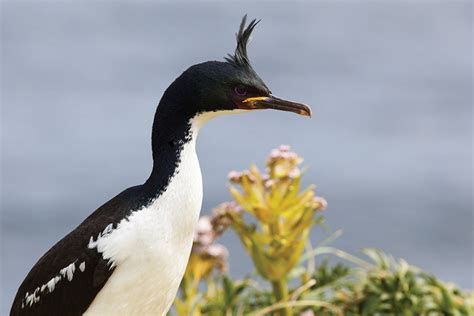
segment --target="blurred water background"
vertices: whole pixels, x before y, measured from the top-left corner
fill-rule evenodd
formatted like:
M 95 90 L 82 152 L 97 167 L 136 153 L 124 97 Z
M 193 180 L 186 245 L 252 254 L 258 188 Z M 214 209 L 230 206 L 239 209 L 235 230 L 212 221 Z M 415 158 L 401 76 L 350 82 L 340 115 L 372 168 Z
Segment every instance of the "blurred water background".
M 151 168 L 150 134 L 154 111 L 164 89 L 189 65 L 208 60 L 219 60 L 234 49 L 234 34 L 244 13 L 263 19 L 254 34 L 249 50 L 254 67 L 275 94 L 310 104 L 315 112 L 311 120 L 285 113 L 266 111 L 216 119 L 201 131 L 198 147 L 204 181 L 204 213 L 229 197 L 225 184 L 228 170 L 246 168 L 250 162 L 261 163 L 271 149 L 284 142 L 303 156 L 308 167 L 306 183 L 316 183 L 320 194 L 328 199 L 327 225 L 334 229 L 344 229 L 344 235 L 333 245 L 355 253 L 363 247 L 378 247 L 466 288 L 473 288 L 472 131 L 472 5 L 470 1 L 336 2 L 162 2 L 114 2 L 10 1 L 2 3 L 2 110 L 1 314 L 6 314 L 19 284 L 39 257 L 101 204 L 125 188 L 143 182 Z M 230 233 L 223 238 L 231 253 L 231 274 L 240 275 L 250 272 L 251 266 L 236 238 Z M 328 234 L 315 233 L 313 244 Z

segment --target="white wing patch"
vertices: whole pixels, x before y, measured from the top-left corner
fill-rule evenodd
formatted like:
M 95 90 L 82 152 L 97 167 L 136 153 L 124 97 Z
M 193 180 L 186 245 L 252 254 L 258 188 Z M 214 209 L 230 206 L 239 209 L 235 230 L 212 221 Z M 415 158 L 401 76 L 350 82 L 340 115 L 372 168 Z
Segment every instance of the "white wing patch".
M 35 303 L 37 303 L 40 299 L 39 295 L 38 297 L 37 295 L 40 289 L 41 288 L 36 288 L 34 292 L 31 294 L 30 295 L 28 291 L 25 296 L 24 303 L 22 303 L 22 309 L 24 306 L 24 304 L 31 306 Z
M 66 277 L 67 276 L 68 281 L 72 281 L 74 272 L 75 270 L 75 265 L 76 261 L 72 263 L 64 268 L 60 270 L 60 273 L 62 277 Z
M 36 288 L 32 293 L 26 292 L 25 296 L 22 302 L 22 308 L 26 307 L 24 306 L 30 307 L 34 304 L 40 301 L 41 295 L 51 293 L 54 291 L 56 284 L 60 282 L 63 278 L 67 278 L 69 282 L 72 281 L 74 273 L 76 269 L 76 264 L 77 260 L 60 270 L 58 274 L 51 279 L 46 283 Z M 79 269 L 82 273 L 85 271 L 85 262 L 79 263 Z
M 49 292 L 50 293 L 55 290 L 54 289 L 57 282 L 58 283 L 61 278 L 60 276 L 55 276 L 49 281 L 41 287 L 41 292 L 44 292 L 47 287 Z
M 79 270 L 82 272 L 84 272 L 85 268 L 85 262 L 82 262 L 79 266 Z
M 92 236 L 91 235 L 90 240 L 88 246 L 89 249 L 97 248 L 97 247 L 99 244 L 99 240 L 104 237 L 108 236 L 113 230 L 113 224 L 110 224 L 106 226 L 106 228 L 101 232 L 100 232 L 96 240 L 94 242 L 94 237 Z
M 106 237 L 110 236 L 113 231 L 114 231 L 113 224 L 108 224 L 103 231 L 99 233 L 96 240 L 95 241 L 93 236 L 90 237 L 90 240 L 88 244 L 88 249 L 92 249 L 96 248 L 97 252 L 102 254 L 103 259 L 108 261 L 109 266 L 109 270 L 110 269 L 114 268 L 116 264 L 114 260 L 112 260 L 112 256 L 107 256 L 105 252 L 106 252 L 106 247 L 104 244 L 104 240 L 108 239 Z M 121 223 L 128 221 L 127 217 L 126 219 L 122 219 L 117 228 L 119 227 Z

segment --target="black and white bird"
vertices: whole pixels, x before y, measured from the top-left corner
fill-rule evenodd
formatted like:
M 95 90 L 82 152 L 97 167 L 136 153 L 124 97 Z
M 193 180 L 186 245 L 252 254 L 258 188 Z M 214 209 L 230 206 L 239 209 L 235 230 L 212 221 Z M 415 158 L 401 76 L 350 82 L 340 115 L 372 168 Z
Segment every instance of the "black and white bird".
M 221 114 L 263 109 L 276 109 L 310 116 L 311 112 L 309 106 L 280 99 L 274 96 L 250 65 L 246 49 L 250 34 L 258 22 L 254 20 L 247 25 L 244 16 L 237 34 L 237 47 L 234 53 L 225 58 L 225 62 L 211 61 L 191 66 L 167 88 L 158 105 L 154 119 L 152 135 L 153 170 L 144 184 L 128 188 L 101 206 L 41 257 L 28 274 L 19 288 L 11 309 L 11 315 L 165 315 L 170 308 L 184 273 L 191 250 L 194 230 L 199 216 L 203 195 L 201 172 L 195 149 L 196 138 L 201 127 L 210 119 Z

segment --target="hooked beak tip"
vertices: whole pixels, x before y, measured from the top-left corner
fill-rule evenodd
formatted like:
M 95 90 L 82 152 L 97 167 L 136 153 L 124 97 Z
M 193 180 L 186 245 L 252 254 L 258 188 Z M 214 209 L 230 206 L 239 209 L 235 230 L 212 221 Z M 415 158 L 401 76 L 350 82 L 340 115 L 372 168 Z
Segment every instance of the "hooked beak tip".
M 299 114 L 303 116 L 305 116 L 309 118 L 313 117 L 312 116 L 312 112 L 310 108 L 308 106 L 308 111 L 300 111 Z
M 297 114 L 311 118 L 312 116 L 312 111 L 310 107 L 305 104 L 297 104 L 301 106 L 297 108 Z M 295 112 L 296 114 L 296 111 Z

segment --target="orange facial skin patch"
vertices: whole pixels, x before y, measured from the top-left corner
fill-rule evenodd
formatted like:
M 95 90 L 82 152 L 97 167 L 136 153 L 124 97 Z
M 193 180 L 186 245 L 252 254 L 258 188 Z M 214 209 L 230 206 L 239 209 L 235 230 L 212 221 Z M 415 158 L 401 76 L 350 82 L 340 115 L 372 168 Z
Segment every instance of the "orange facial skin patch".
M 267 99 L 267 97 L 262 96 L 264 97 L 254 97 L 248 98 L 240 102 L 242 103 L 238 106 L 238 107 L 242 109 L 253 110 L 257 109 L 256 106 L 255 102 L 259 101 L 263 101 Z
M 252 103 L 256 101 L 263 101 L 267 99 L 267 97 L 250 97 L 252 98 L 248 98 L 242 101 L 244 103 Z

